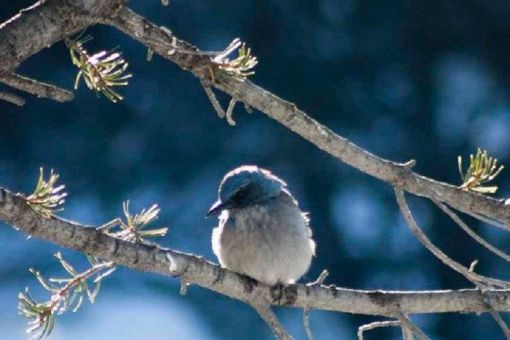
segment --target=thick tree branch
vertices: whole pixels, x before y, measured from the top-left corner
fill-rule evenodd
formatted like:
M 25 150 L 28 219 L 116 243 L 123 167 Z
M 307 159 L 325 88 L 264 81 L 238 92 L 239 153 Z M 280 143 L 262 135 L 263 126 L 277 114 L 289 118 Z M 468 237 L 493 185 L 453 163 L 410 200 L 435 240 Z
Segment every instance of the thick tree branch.
M 236 100 L 259 110 L 338 159 L 363 172 L 399 188 L 396 192 L 404 216 L 418 239 L 436 256 L 459 273 L 481 285 L 510 288 L 508 282 L 485 277 L 471 272 L 463 266 L 451 260 L 431 243 L 416 225 L 405 202 L 402 190 L 431 199 L 441 208 L 443 202 L 456 209 L 484 220 L 494 221 L 493 225 L 510 231 L 510 206 L 503 201 L 462 190 L 457 187 L 416 174 L 408 164 L 395 163 L 372 154 L 333 132 L 310 117 L 294 105 L 250 82 L 224 76 L 215 78 L 212 70 L 215 66 L 210 53 L 202 52 L 192 45 L 179 39 L 168 29 L 157 26 L 125 7 L 122 0 L 47 0 L 38 2 L 0 25 L 0 81 L 8 85 L 40 96 L 62 101 L 72 100 L 73 96 L 71 92 L 26 78 L 12 75 L 17 66 L 32 55 L 76 32 L 96 23 L 108 24 L 124 32 L 156 53 L 170 60 L 199 78 L 201 82 L 229 94 L 232 98 L 226 115 L 230 124 L 234 125 L 231 115 Z M 482 291 L 475 289 L 413 292 L 387 291 L 363 291 L 320 285 L 294 285 L 281 288 L 266 286 L 240 275 L 221 268 L 196 256 L 153 246 L 128 243 L 106 235 L 102 231 L 53 217 L 46 218 L 34 212 L 21 197 L 0 188 L 0 219 L 34 236 L 138 270 L 180 277 L 185 284 L 193 283 L 257 307 L 259 313 L 279 337 L 285 339 L 289 337 L 268 306 L 279 305 L 362 314 L 389 316 L 402 312 L 399 324 L 407 336 L 425 337 L 405 315 L 413 313 L 473 312 L 490 312 L 508 337 L 510 332 L 496 311 L 510 311 L 510 289 L 490 289 Z M 397 325 L 395 320 L 383 325 Z
M 154 246 L 126 242 L 106 235 L 99 230 L 55 217 L 46 218 L 32 210 L 23 197 L 11 193 L 4 189 L 0 189 L 0 220 L 12 225 L 28 234 L 57 244 L 61 246 L 79 251 L 141 271 L 148 271 L 181 278 L 188 283 L 196 284 L 213 291 L 254 305 L 277 305 L 371 315 L 392 316 L 398 311 L 407 314 L 424 313 L 469 312 L 510 311 L 510 290 L 488 290 L 483 293 L 476 289 L 425 291 L 379 291 L 357 290 L 320 285 L 291 285 L 283 287 L 269 287 L 238 274 L 229 271 L 196 256 Z M 486 303 L 487 297 L 491 302 L 490 308 Z
M 272 289 L 225 270 L 191 255 L 153 247 L 130 244 L 107 236 L 99 231 L 54 218 L 46 220 L 32 211 L 20 197 L 0 191 L 0 218 L 32 235 L 52 241 L 66 247 L 93 254 L 139 270 L 148 270 L 175 276 L 182 276 L 183 280 L 200 285 L 228 296 L 254 304 L 282 304 L 297 307 L 332 310 L 362 314 L 391 315 L 397 309 L 404 313 L 423 313 L 440 312 L 509 310 L 507 299 L 509 292 L 505 290 L 492 290 L 484 292 L 484 297 L 476 290 L 419 292 L 398 292 L 360 291 L 337 288 L 295 286 L 286 287 L 276 298 Z M 119 6 L 120 1 L 68 0 L 48 0 L 31 6 L 0 26 L 0 75 L 7 77 L 17 66 L 31 55 L 71 34 L 97 22 L 109 24 L 128 34 L 162 56 L 172 61 L 184 69 L 189 70 L 203 81 L 210 81 L 211 58 L 190 44 L 178 39 L 168 30 L 156 26 L 127 8 Z M 360 148 L 312 119 L 294 105 L 247 81 L 241 82 L 234 79 L 222 78 L 212 85 L 244 103 L 258 109 L 325 151 L 346 163 L 368 174 L 412 193 L 445 203 L 465 213 L 478 215 L 502 222 L 504 229 L 510 230 L 510 208 L 501 201 L 461 190 L 456 187 L 421 176 L 411 171 L 409 167 L 380 158 Z M 495 302 L 489 310 L 485 301 L 488 293 Z
M 499 200 L 471 192 L 465 191 L 449 184 L 440 182 L 412 172 L 408 166 L 381 158 L 363 149 L 335 133 L 325 126 L 319 123 L 297 108 L 295 104 L 286 101 L 247 80 L 243 82 L 233 79 L 223 78 L 218 82 L 214 82 L 213 86 L 227 93 L 237 100 L 259 110 L 317 146 L 317 147 L 344 162 L 370 175 L 393 185 L 397 185 L 404 190 L 414 194 L 444 202 L 461 211 L 474 213 L 494 219 L 503 223 L 506 230 L 510 230 L 510 206 L 504 204 L 504 200 Z M 145 45 L 158 54 L 172 61 L 182 68 L 190 71 L 202 80 L 210 81 L 210 74 L 209 69 L 211 61 L 207 54 L 200 54 L 198 49 L 189 43 L 185 42 L 170 34 L 167 29 L 162 29 L 127 8 L 122 8 L 116 16 L 104 21 L 119 29 Z
M 122 6 L 123 0 L 111 0 L 107 1 L 97 0 L 48 0 L 46 1 L 37 1 L 34 5 L 22 10 L 16 15 L 0 25 L 0 76 L 6 76 L 12 73 L 18 65 L 32 55 L 72 34 L 77 32 L 97 22 L 94 17 L 113 15 Z
M 185 70 L 189 70 L 202 80 L 211 81 L 210 69 L 212 62 L 209 53 L 202 53 L 194 46 L 175 37 L 168 29 L 159 27 L 120 4 L 120 0 L 52 0 L 37 4 L 23 11 L 0 26 L 0 74 L 11 73 L 16 66 L 33 54 L 75 32 L 89 25 L 99 22 L 111 25 L 139 41 L 156 53 L 172 61 Z M 384 159 L 372 154 L 333 132 L 307 115 L 293 104 L 280 98 L 249 81 L 242 82 L 232 78 L 222 77 L 213 86 L 229 94 L 235 99 L 261 111 L 331 155 L 359 170 L 411 193 L 446 203 L 456 209 L 469 214 L 476 214 L 501 222 L 503 228 L 510 231 L 510 206 L 499 200 L 462 190 L 457 187 L 419 175 L 411 171 L 407 166 Z

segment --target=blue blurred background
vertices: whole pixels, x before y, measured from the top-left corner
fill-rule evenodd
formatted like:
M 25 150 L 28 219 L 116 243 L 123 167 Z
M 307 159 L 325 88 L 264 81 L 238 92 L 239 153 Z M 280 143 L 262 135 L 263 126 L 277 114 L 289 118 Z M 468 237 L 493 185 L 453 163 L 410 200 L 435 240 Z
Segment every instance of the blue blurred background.
M 133 212 L 158 202 L 163 210 L 157 224 L 170 227 L 161 245 L 199 254 L 215 261 L 210 246 L 210 233 L 216 222 L 203 216 L 214 199 L 221 176 L 236 166 L 249 163 L 267 167 L 286 180 L 305 210 L 310 211 L 319 252 L 305 281 L 313 280 L 325 267 L 332 273 L 326 282 L 348 287 L 368 289 L 450 289 L 471 287 L 468 282 L 430 256 L 410 234 L 399 215 L 390 187 L 337 161 L 259 112 L 248 114 L 239 107 L 235 112 L 236 128 L 217 118 L 197 79 L 157 56 L 147 63 L 145 47 L 109 27 L 96 27 L 88 31 L 95 39 L 86 46 L 91 52 L 120 46 L 134 76 L 128 87 L 120 89 L 126 100 L 116 105 L 86 89 L 82 84 L 73 102 L 65 104 L 29 97 L 23 109 L 0 102 L 0 184 L 15 191 L 31 192 L 41 166 L 57 170 L 70 195 L 61 216 L 87 224 L 99 225 L 122 214 L 121 202 L 130 199 Z M 505 164 L 510 164 L 510 100 L 509 96 L 510 50 L 510 4 L 506 1 L 415 1 L 295 0 L 195 1 L 172 0 L 168 9 L 157 0 L 145 1 L 131 0 L 130 7 L 204 50 L 220 50 L 237 36 L 246 41 L 260 61 L 253 81 L 299 106 L 316 119 L 370 151 L 396 161 L 417 160 L 416 171 L 431 177 L 456 184 L 460 183 L 456 162 L 457 154 L 466 156 L 482 146 Z M 271 339 L 271 332 L 247 305 L 192 286 L 185 297 L 180 296 L 178 280 L 121 268 L 105 281 L 96 305 L 85 304 L 76 314 L 68 313 L 58 319 L 53 339 Z M 62 269 L 51 255 L 62 248 L 25 236 L 4 225 L 0 230 L 0 339 L 23 339 L 26 320 L 16 314 L 17 293 L 28 286 L 40 300 L 47 297 L 26 269 L 33 266 L 48 276 L 62 276 Z M 479 272 L 510 279 L 503 262 L 488 254 L 426 200 L 410 199 L 417 218 L 437 245 L 465 266 L 477 258 Z M 413 317 L 433 339 L 458 339 L 503 338 L 494 321 L 488 316 L 452 314 Z M 18 72 L 71 89 L 76 73 L 62 42 L 30 58 Z M 310 320 L 317 339 L 354 339 L 358 325 L 376 320 L 370 317 L 314 311 Z M 297 339 L 304 339 L 300 310 L 282 309 L 277 312 Z M 481 234 L 504 249 L 510 247 L 509 235 L 466 218 Z M 2 22 L 34 1 L 4 1 L 0 9 Z M 399 331 L 388 329 L 367 334 L 367 339 L 391 339 L 400 337 Z M 64 249 L 64 255 L 81 269 L 87 265 L 82 255 Z M 508 172 L 500 174 L 498 196 L 508 196 Z M 219 95 L 226 106 L 228 97 Z

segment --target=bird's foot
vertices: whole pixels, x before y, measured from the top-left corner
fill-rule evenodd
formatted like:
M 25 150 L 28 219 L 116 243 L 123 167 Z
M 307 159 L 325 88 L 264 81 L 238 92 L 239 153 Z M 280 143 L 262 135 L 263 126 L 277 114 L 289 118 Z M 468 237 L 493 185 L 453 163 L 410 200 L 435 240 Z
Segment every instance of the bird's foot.
M 272 299 L 272 303 L 280 305 L 293 305 L 297 298 L 298 293 L 297 292 L 297 285 L 295 284 L 284 285 L 279 283 L 271 287 L 270 295 Z

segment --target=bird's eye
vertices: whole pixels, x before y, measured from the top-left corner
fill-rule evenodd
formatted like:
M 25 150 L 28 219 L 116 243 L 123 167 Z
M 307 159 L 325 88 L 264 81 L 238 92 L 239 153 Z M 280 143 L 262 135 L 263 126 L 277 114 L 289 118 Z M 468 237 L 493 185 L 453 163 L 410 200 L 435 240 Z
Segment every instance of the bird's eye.
M 248 193 L 248 186 L 246 186 L 241 188 L 233 195 L 234 196 L 230 199 L 235 203 L 240 203 L 244 201 Z

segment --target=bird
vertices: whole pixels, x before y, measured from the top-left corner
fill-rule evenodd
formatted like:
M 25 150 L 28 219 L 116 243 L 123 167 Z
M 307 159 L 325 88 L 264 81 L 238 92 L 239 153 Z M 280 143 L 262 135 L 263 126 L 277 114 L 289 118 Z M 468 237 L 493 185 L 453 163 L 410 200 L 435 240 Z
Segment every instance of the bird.
M 285 182 L 267 170 L 254 165 L 243 165 L 232 170 L 224 176 L 218 190 L 218 199 L 209 210 L 205 217 L 218 216 L 219 224 L 213 230 L 211 239 L 213 251 L 222 267 L 247 276 L 270 286 L 293 284 L 309 270 L 316 247 L 309 224 L 308 214 L 301 211 L 297 201 L 289 191 Z

